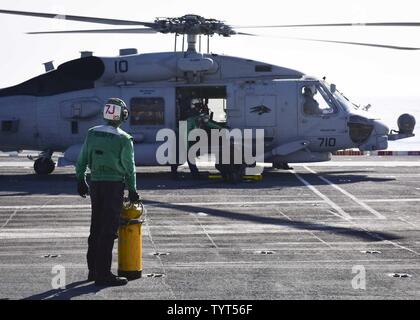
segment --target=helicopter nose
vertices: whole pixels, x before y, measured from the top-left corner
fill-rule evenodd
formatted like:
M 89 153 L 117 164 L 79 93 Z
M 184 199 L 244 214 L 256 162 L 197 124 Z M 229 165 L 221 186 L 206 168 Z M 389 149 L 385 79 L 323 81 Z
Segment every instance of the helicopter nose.
M 378 120 L 369 120 L 370 126 L 370 132 L 368 138 L 362 143 L 364 144 L 359 145 L 359 149 L 363 151 L 386 150 L 388 146 L 388 137 L 389 129 L 387 125 L 382 122 Z
M 390 134 L 389 133 L 389 128 L 386 124 L 381 121 L 377 120 L 375 120 L 374 124 L 374 128 L 376 135 L 381 136 Z
M 375 119 L 374 124 L 374 133 L 372 136 L 373 140 L 372 141 L 372 150 L 386 150 L 388 147 L 388 139 L 389 127 L 381 121 Z

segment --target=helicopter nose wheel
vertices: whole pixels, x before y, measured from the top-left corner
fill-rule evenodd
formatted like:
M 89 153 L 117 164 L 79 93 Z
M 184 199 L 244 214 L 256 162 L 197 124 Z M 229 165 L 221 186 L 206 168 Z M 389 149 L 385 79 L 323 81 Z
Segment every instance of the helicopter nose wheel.
M 46 175 L 50 174 L 54 171 L 55 167 L 55 164 L 53 160 L 48 158 L 40 158 L 36 160 L 34 164 L 34 168 L 35 172 L 39 175 Z
M 234 144 L 231 143 L 229 151 L 230 153 L 230 163 L 225 164 L 221 163 L 216 164 L 215 167 L 220 173 L 225 182 L 232 184 L 236 184 L 242 181 L 244 174 L 245 176 L 246 165 L 242 163 L 242 164 L 234 164 L 235 156 L 235 149 L 237 150 Z M 223 146 L 219 145 L 219 155 L 218 159 L 223 159 Z M 243 158 L 243 150 L 239 150 L 242 152 L 242 160 Z
M 280 170 L 293 170 L 293 167 L 290 167 L 288 163 L 284 162 L 275 162 L 277 163 L 273 163 L 273 168 Z
M 45 152 L 41 153 L 39 157 L 35 160 L 34 164 L 34 168 L 35 172 L 39 175 L 46 175 L 50 174 L 54 171 L 55 167 L 55 162 L 51 159 L 52 155 L 52 152 L 48 151 L 49 152 Z
M 216 169 L 219 170 L 225 182 L 233 184 L 236 184 L 240 182 L 245 174 L 245 165 L 216 165 Z

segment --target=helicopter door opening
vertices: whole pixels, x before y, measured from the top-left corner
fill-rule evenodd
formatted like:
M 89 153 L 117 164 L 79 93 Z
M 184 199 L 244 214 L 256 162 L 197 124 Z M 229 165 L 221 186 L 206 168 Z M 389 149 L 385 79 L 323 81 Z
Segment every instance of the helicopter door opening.
M 226 101 L 227 95 L 225 86 L 212 86 L 210 87 L 178 87 L 176 90 L 176 103 L 177 107 L 176 110 L 177 126 L 179 125 L 179 121 L 185 121 L 191 114 L 193 108 L 198 106 L 202 113 L 207 113 L 213 121 L 217 122 L 222 125 L 226 124 Z

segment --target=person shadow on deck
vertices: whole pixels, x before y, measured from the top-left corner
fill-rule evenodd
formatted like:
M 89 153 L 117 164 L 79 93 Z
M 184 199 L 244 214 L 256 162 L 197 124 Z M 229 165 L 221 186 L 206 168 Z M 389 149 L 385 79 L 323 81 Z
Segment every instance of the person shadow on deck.
M 21 300 L 70 300 L 73 298 L 89 294 L 95 294 L 105 288 L 107 287 L 102 286 L 98 286 L 93 283 L 86 280 L 81 281 L 77 281 L 65 286 L 65 288 L 61 289 L 52 289 L 45 292 L 33 295 Z

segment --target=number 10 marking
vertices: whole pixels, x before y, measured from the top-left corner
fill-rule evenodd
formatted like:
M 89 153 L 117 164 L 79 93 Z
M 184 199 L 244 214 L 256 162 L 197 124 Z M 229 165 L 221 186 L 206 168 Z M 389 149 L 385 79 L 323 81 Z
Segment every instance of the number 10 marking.
M 128 72 L 128 61 L 124 60 L 119 60 L 121 61 L 115 61 L 114 64 L 114 69 L 116 74 L 120 73 L 124 73 Z

